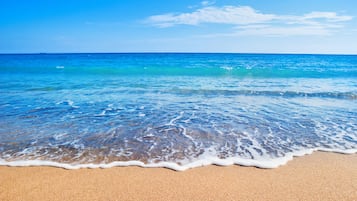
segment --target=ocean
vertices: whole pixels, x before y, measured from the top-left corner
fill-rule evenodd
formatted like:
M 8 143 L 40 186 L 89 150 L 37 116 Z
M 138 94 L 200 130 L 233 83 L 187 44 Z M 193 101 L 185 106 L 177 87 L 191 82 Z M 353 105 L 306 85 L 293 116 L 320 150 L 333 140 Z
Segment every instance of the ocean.
M 352 154 L 357 152 L 357 56 L 348 55 L 249 54 L 153 53 L 82 54 L 0 54 L 0 165 L 19 166 L 53 166 L 71 169 L 84 168 L 106 168 L 116 166 L 166 167 L 179 171 L 212 164 L 254 166 L 262 168 L 275 168 L 286 163 L 295 156 L 300 156 L 317 151 L 325 151 Z

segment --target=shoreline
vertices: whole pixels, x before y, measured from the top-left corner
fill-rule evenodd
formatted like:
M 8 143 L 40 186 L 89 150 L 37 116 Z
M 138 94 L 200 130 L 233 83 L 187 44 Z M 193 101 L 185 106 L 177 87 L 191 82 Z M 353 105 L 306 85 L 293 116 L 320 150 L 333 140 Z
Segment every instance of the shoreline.
M 314 152 L 313 154 L 295 158 L 286 165 L 273 169 L 264 169 L 234 165 L 226 167 L 222 167 L 213 165 L 191 169 L 181 172 L 175 171 L 165 168 L 116 167 L 105 169 L 89 169 L 69 170 L 52 167 L 16 167 L 0 166 L 0 200 L 37 200 L 41 201 L 48 200 L 352 200 L 357 200 L 357 154 L 348 155 L 335 153 L 321 152 Z
M 200 159 L 196 161 L 183 165 L 179 165 L 175 163 L 171 162 L 161 162 L 153 164 L 152 163 L 146 164 L 140 161 L 116 161 L 108 163 L 101 163 L 97 164 L 91 163 L 74 165 L 66 163 L 52 162 L 54 161 L 38 160 L 11 161 L 7 162 L 0 159 L 0 166 L 17 167 L 48 167 L 61 168 L 69 170 L 84 169 L 88 168 L 91 169 L 101 168 L 104 169 L 118 167 L 131 167 L 154 168 L 165 168 L 170 169 L 176 171 L 186 171 L 195 168 L 208 166 L 212 165 L 219 166 L 229 166 L 234 165 L 246 167 L 253 167 L 263 169 L 274 169 L 286 165 L 295 158 L 310 155 L 316 152 L 323 152 L 330 153 L 345 154 L 350 155 L 357 154 L 357 149 L 344 150 L 316 149 L 309 149 L 306 150 L 289 153 L 285 156 L 281 158 L 276 158 L 269 160 L 262 161 L 251 159 L 244 159 L 233 157 L 222 159 L 215 157 L 210 157 L 206 159 Z

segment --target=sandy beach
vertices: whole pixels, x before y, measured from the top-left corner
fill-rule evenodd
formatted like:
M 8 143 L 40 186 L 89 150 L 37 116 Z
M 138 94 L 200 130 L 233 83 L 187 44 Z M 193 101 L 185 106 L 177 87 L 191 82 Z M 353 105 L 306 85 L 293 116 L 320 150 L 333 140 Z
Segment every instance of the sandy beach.
M 296 158 L 286 165 L 276 169 L 262 169 L 251 167 L 232 166 L 226 167 L 211 166 L 193 169 L 182 172 L 159 168 L 120 167 L 105 169 L 91 169 L 67 170 L 59 168 L 47 167 L 0 167 L 0 200 L 4 201 L 17 200 L 40 200 L 101 200 L 106 201 L 113 200 L 352 200 L 357 200 L 357 154 L 347 155 L 331 153 L 318 152 L 311 155 Z

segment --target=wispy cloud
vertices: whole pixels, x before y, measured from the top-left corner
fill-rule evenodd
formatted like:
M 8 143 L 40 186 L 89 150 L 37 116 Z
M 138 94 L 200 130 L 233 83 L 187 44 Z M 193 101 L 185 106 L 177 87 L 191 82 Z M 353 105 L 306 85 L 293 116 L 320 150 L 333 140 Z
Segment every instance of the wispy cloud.
M 169 27 L 177 25 L 196 25 L 204 23 L 232 24 L 236 25 L 239 24 L 245 24 L 260 23 L 267 22 L 273 20 L 275 16 L 270 14 L 263 14 L 258 12 L 252 8 L 247 6 L 236 6 L 238 7 L 230 6 L 225 6 L 220 8 L 211 6 L 207 6 L 196 10 L 196 11 L 189 13 L 171 14 L 173 13 L 167 14 L 150 16 L 147 20 L 154 25 L 160 27 Z
M 249 6 L 224 6 L 222 7 L 212 6 L 209 1 L 204 1 L 201 3 L 202 7 L 191 12 L 185 13 L 171 13 L 149 16 L 146 21 L 156 27 L 165 28 L 180 25 L 189 25 L 194 26 L 202 24 L 224 24 L 232 26 L 232 33 L 227 34 L 236 35 L 328 35 L 333 33 L 336 28 L 342 28 L 343 23 L 352 20 L 353 16 L 341 15 L 335 12 L 312 12 L 301 15 L 280 15 L 268 13 L 264 13 Z
M 202 1 L 201 4 L 203 6 L 208 6 L 216 4 L 215 3 L 215 1 Z

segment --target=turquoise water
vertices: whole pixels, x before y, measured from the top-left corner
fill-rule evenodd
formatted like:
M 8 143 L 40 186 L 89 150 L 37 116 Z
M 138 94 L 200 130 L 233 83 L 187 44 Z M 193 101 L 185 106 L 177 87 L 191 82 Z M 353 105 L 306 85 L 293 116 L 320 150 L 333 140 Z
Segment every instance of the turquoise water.
M 167 167 L 179 170 L 210 164 L 228 165 L 236 164 L 271 168 L 284 164 L 293 157 L 319 150 L 346 153 L 357 153 L 357 56 L 317 55 L 232 54 L 148 54 L 129 54 L 52 54 L 0 55 L 0 163 L 4 165 L 52 165 L 68 168 L 91 167 L 106 167 L 126 165 L 138 165 L 146 167 Z

